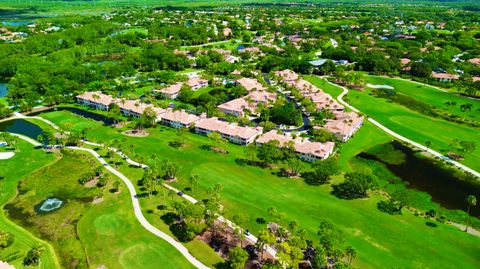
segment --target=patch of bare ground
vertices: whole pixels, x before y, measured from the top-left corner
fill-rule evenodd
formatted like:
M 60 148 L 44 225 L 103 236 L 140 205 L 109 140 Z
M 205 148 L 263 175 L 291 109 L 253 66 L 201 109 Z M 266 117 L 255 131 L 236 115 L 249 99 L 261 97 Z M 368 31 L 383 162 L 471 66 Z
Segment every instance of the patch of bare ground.
M 85 183 L 84 186 L 89 188 L 94 187 L 96 186 L 99 180 L 99 177 L 96 177 L 91 180 Z
M 117 128 L 121 128 L 127 125 L 129 123 L 125 121 L 123 122 L 119 122 L 112 125 L 112 127 Z
M 457 161 L 459 161 L 463 160 L 463 157 L 460 155 L 452 152 L 448 152 L 447 156 L 448 155 L 451 158 Z
M 103 202 L 104 198 L 102 197 L 99 197 L 95 198 L 92 202 L 92 204 L 98 204 L 102 202 Z
M 133 137 L 145 137 L 149 136 L 149 135 L 148 131 L 144 130 L 135 129 L 133 130 L 129 130 L 122 132 L 122 134 Z

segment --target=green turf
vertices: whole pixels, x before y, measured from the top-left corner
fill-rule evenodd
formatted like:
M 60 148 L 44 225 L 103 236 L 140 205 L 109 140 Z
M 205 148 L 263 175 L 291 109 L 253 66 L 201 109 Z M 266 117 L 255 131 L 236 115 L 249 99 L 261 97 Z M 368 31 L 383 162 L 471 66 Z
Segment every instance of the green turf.
M 468 127 L 464 126 L 441 119 L 434 118 L 423 115 L 398 104 L 392 103 L 384 99 L 374 97 L 368 94 L 372 91 L 368 89 L 362 91 L 350 91 L 347 96 L 347 102 L 354 106 L 366 115 L 371 117 L 393 131 L 398 133 L 423 145 L 427 140 L 432 142 L 431 148 L 446 155 L 450 150 L 449 143 L 455 138 L 461 140 L 466 140 L 476 142 L 480 141 L 480 132 L 478 128 Z M 472 153 L 466 155 L 464 160 L 460 162 L 479 172 L 480 168 L 480 148 L 477 144 L 476 150 Z
M 395 91 L 407 95 L 416 99 L 419 101 L 432 105 L 439 109 L 444 110 L 459 116 L 480 121 L 480 113 L 476 110 L 480 108 L 480 101 L 440 90 L 440 89 L 423 85 L 417 83 L 399 79 L 377 76 L 365 76 L 368 83 L 380 85 L 388 85 L 394 87 Z M 468 103 L 472 104 L 473 108 L 471 111 L 461 112 L 460 105 Z M 446 106 L 445 102 L 455 102 L 457 106 Z
M 328 83 L 323 79 L 317 76 L 313 75 L 305 75 L 304 78 L 325 92 L 329 94 L 334 98 L 335 98 L 343 92 L 344 91 L 340 88 L 335 86 Z
M 19 139 L 18 144 L 18 149 L 15 156 L 7 160 L 0 160 L 0 176 L 4 176 L 5 180 L 0 185 L 0 204 L 2 208 L 6 203 L 16 195 L 17 187 L 19 180 L 36 170 L 55 161 L 55 155 L 47 155 L 41 151 L 34 150 L 32 145 Z M 60 268 L 60 266 L 52 246 L 36 237 L 28 231 L 6 218 L 3 209 L 0 214 L 0 229 L 11 232 L 15 235 L 15 239 L 14 244 L 0 253 L 1 257 L 5 257 L 18 251 L 20 257 L 8 262 L 18 268 L 22 268 L 23 258 L 28 250 L 33 246 L 40 243 L 44 246 L 45 251 L 41 258 L 41 265 L 35 268 Z
M 61 219 L 73 219 L 78 212 L 82 211 L 85 215 L 80 218 L 77 233 L 82 243 L 76 243 L 82 248 L 73 251 L 81 253 L 85 252 L 92 269 L 104 264 L 108 268 L 158 268 L 159 261 L 168 268 L 194 268 L 191 264 L 177 251 L 166 242 L 147 231 L 139 224 L 133 213 L 129 194 L 125 191 L 115 194 L 105 191 L 103 202 L 91 206 L 72 200 L 68 201 L 62 209 L 44 216 L 37 216 L 30 218 L 28 222 L 42 224 L 35 227 L 30 226 L 26 228 L 41 232 L 45 236 L 57 238 L 52 244 L 57 247 L 63 246 L 56 251 L 62 253 L 73 244 L 74 237 L 69 237 L 68 221 L 62 225 Z M 0 175 L 7 174 L 6 180 L 2 187 L 2 194 L 1 199 L 2 205 L 15 194 L 18 180 L 35 170 L 34 174 L 27 176 L 25 186 L 32 189 L 28 194 L 28 199 L 15 198 L 13 201 L 20 205 L 35 204 L 46 195 L 53 195 L 60 193 L 77 196 L 81 194 L 80 185 L 76 181 L 75 173 L 81 173 L 89 169 L 80 165 L 83 161 L 71 154 L 64 153 L 64 157 L 55 162 L 55 154 L 47 154 L 41 150 L 35 150 L 27 143 L 20 140 L 20 150 L 14 158 L 4 161 L 12 165 L 0 166 Z M 41 242 L 48 249 L 42 256 L 42 262 L 38 268 L 60 268 L 53 248 L 5 218 L 3 213 L 0 217 L 0 228 L 14 232 L 16 236 L 15 244 L 4 252 L 5 254 L 17 251 L 23 254 L 21 258 L 11 263 L 19 268 L 23 268 L 21 264 L 24 254 L 31 246 Z M 109 175 L 110 186 L 114 179 L 114 175 Z M 26 213 L 33 210 L 31 206 L 26 206 Z M 122 185 L 120 190 L 128 190 L 126 186 Z M 68 168 L 73 165 L 79 170 Z M 51 184 L 44 184 L 46 180 Z M 52 184 L 52 179 L 57 180 Z M 108 241 L 108 247 L 104 246 Z M 79 189 L 71 192 L 75 188 Z
M 401 216 L 392 216 L 379 212 L 376 208 L 376 203 L 381 197 L 374 195 L 371 199 L 348 201 L 338 199 L 329 194 L 331 187 L 327 185 L 319 187 L 308 186 L 302 180 L 281 178 L 274 175 L 268 170 L 254 167 L 236 165 L 235 159 L 242 156 L 244 148 L 240 146 L 228 145 L 229 154 L 225 155 L 202 150 L 201 146 L 209 142 L 206 137 L 193 134 L 188 136 L 187 146 L 180 149 L 172 149 L 167 143 L 175 138 L 175 131 L 162 126 L 149 130 L 151 136 L 144 138 L 135 138 L 125 137 L 112 128 L 99 127 L 89 132 L 89 138 L 101 141 L 110 141 L 115 138 L 125 138 L 123 145 L 136 144 L 135 153 L 147 156 L 155 154 L 160 158 L 170 159 L 181 167 L 178 176 L 179 181 L 173 185 L 181 189 L 186 188 L 185 179 L 193 173 L 200 175 L 199 188 L 194 196 L 203 199 L 205 190 L 220 182 L 223 186 L 222 199 L 227 217 L 242 213 L 248 214 L 249 220 L 245 227 L 256 233 L 262 226 L 254 222 L 257 217 L 269 218 L 265 210 L 271 206 L 275 206 L 279 212 L 286 212 L 286 218 L 281 223 L 294 219 L 298 220 L 301 226 L 306 229 L 311 239 L 315 240 L 316 227 L 322 218 L 330 219 L 346 230 L 348 243 L 358 250 L 359 257 L 354 265 L 363 268 L 389 267 L 414 268 L 477 268 L 479 246 L 477 237 L 467 234 L 451 226 L 440 224 L 438 228 L 433 229 L 425 225 L 425 219 L 406 213 Z M 366 125 L 352 141 L 342 146 L 340 162 L 347 167 L 349 158 L 364 149 L 389 140 L 384 134 L 371 126 Z
M 194 268 L 181 254 L 166 242 L 145 230 L 136 219 L 132 210 L 132 206 L 126 186 L 122 184 L 120 194 L 107 194 L 104 201 L 91 207 L 88 212 L 84 215 L 78 225 L 78 230 L 79 236 L 85 247 L 89 262 L 91 268 L 97 268 L 103 264 L 107 268 L 122 268 L 126 269 L 147 268 Z

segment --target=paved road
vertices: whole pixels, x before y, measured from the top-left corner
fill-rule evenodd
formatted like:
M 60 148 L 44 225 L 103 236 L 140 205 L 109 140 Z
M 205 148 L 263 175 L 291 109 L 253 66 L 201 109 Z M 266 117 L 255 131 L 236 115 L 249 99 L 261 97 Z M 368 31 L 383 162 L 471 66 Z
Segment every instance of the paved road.
M 370 122 L 387 133 L 400 140 L 410 144 L 422 150 L 428 151 L 431 154 L 442 159 L 447 162 L 448 162 L 465 171 L 474 175 L 480 179 L 480 173 L 460 163 L 449 158 L 449 157 L 445 156 L 440 153 L 426 147 L 395 132 L 389 129 L 377 121 L 369 117 L 368 116 L 368 121 Z M 358 109 L 345 102 L 342 98 L 348 93 L 348 89 L 342 86 L 333 83 L 327 80 L 327 83 L 339 87 L 343 89 L 343 92 L 336 98 L 339 102 L 352 110 L 356 112 L 361 113 Z

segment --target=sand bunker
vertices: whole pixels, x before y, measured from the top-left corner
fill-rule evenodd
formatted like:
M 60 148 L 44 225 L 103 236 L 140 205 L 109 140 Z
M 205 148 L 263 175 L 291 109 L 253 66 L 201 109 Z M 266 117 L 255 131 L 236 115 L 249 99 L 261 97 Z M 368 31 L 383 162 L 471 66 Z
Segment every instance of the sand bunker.
M 0 160 L 4 160 L 12 158 L 15 154 L 16 153 L 10 152 L 0 152 Z
M 366 86 L 371 88 L 378 89 L 387 89 L 392 90 L 395 88 L 389 85 L 383 85 L 371 84 L 367 84 Z

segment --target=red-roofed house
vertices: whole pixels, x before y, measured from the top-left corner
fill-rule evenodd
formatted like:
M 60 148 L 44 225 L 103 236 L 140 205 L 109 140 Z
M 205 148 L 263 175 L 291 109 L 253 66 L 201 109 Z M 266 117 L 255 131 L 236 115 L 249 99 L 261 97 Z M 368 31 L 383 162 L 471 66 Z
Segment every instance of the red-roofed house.
M 457 75 L 446 73 L 442 73 L 432 72 L 432 77 L 436 79 L 440 82 L 451 82 L 454 80 L 458 80 L 459 78 L 459 76 Z

